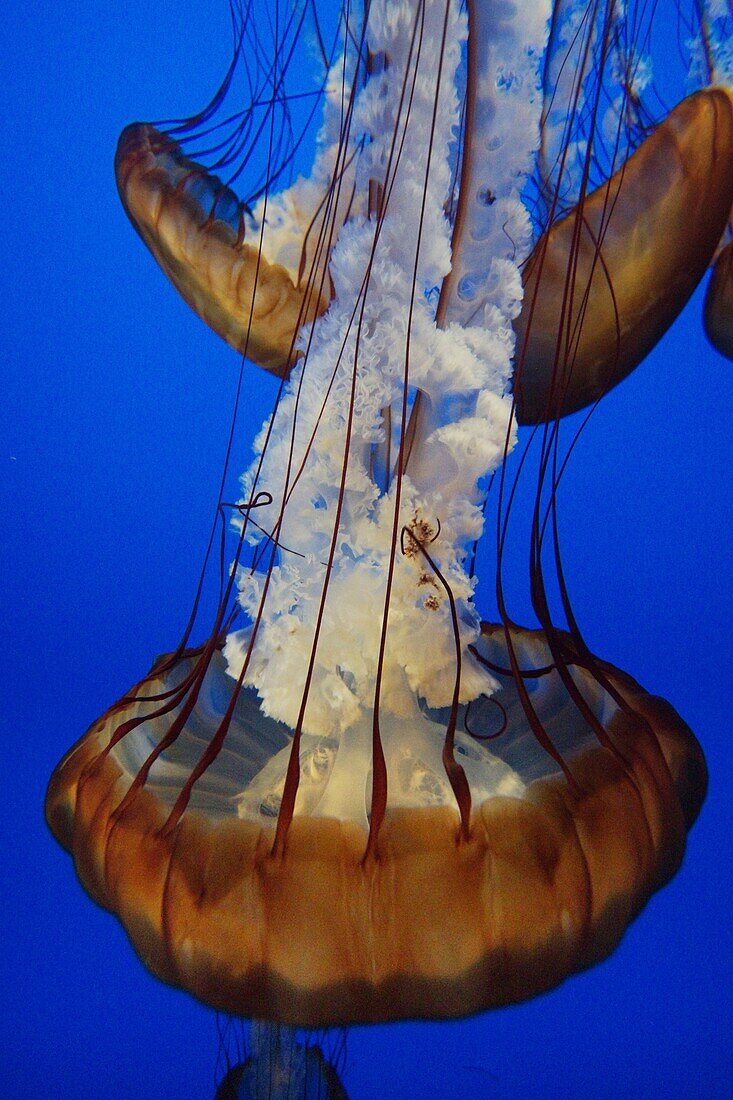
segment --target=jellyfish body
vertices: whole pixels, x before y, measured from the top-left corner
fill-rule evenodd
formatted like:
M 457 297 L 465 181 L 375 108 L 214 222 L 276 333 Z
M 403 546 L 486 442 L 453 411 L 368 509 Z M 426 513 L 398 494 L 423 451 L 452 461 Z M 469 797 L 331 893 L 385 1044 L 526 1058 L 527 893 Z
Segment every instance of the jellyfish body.
M 307 737 L 301 745 L 299 798 L 283 856 L 272 855 L 272 821 L 283 789 L 292 732 L 264 716 L 252 690 L 240 694 L 225 747 L 202 778 L 179 825 L 166 830 L 170 810 L 204 740 L 219 728 L 232 694 L 221 656 L 211 662 L 194 710 L 169 756 L 159 758 L 143 791 L 124 801 L 149 746 L 166 734 L 169 721 L 150 719 L 131 732 L 94 767 L 120 723 L 155 709 L 154 702 L 133 701 L 95 727 L 63 766 L 49 794 L 49 819 L 56 835 L 75 855 L 78 873 L 91 896 L 121 917 L 141 958 L 159 977 L 226 1011 L 314 1027 L 358 1021 L 457 1016 L 533 996 L 608 954 L 651 893 L 675 872 L 705 791 L 705 765 L 698 744 L 671 708 L 610 667 L 606 691 L 578 664 L 572 674 L 610 737 L 605 747 L 581 718 L 558 673 L 538 678 L 531 689 L 536 716 L 572 771 L 576 790 L 531 733 L 511 675 L 501 675 L 501 689 L 469 718 L 469 728 L 503 732 L 496 741 L 480 743 L 463 729 L 456 748 L 476 798 L 468 839 L 459 842 L 454 799 L 448 782 L 436 790 L 446 717 L 440 713 L 382 728 L 392 799 L 373 858 L 365 863 L 365 771 L 356 763 L 370 758 L 370 728 L 355 729 L 341 746 L 324 737 Z M 519 632 L 512 641 L 523 669 L 537 670 L 552 664 L 552 655 L 539 634 Z M 195 657 L 185 657 L 146 682 L 145 693 L 161 697 L 190 673 Z M 508 670 L 509 656 L 501 629 L 485 631 L 478 652 L 494 667 Z M 318 814 L 334 788 L 352 816 Z
M 521 423 L 545 422 L 595 402 L 641 363 L 672 323 L 704 275 L 724 231 L 733 199 L 733 99 L 726 89 L 703 90 L 682 102 L 652 133 L 614 176 L 539 240 L 524 270 L 525 297 L 523 309 L 515 325 L 518 335 L 517 415 Z M 725 258 L 720 256 L 712 283 L 721 282 L 721 293 L 711 290 L 706 316 L 708 336 L 724 327 L 717 318 L 724 313 Z
M 242 204 L 219 175 L 227 153 L 208 171 L 183 146 L 191 135 L 138 124 L 124 133 L 117 157 L 118 186 L 134 225 L 184 296 L 212 327 L 261 366 L 287 377 L 234 507 L 236 545 L 207 641 L 193 649 L 188 637 L 93 726 L 53 773 L 47 800 L 47 818 L 92 897 L 119 916 L 143 962 L 158 976 L 227 1011 L 296 1026 L 461 1015 L 531 997 L 609 954 L 652 893 L 675 873 L 706 790 L 701 748 L 674 709 L 589 652 L 575 622 L 557 550 L 558 430 L 562 416 L 599 397 L 636 365 L 672 321 L 715 253 L 733 200 L 733 111 L 728 90 L 703 90 L 653 128 L 646 117 L 638 56 L 627 54 L 627 13 L 615 4 L 506 5 L 448 0 L 372 0 L 364 17 L 343 13 L 337 49 L 324 55 L 324 116 L 313 173 L 276 194 L 279 165 L 268 162 L 265 187 Z M 516 417 L 544 425 L 529 571 L 539 628 L 525 631 L 511 620 L 502 589 L 501 556 L 512 491 L 505 482 Z M 475 604 L 471 558 L 492 484 L 497 490 L 497 626 L 483 623 Z M 553 622 L 542 576 L 546 543 L 554 549 L 565 630 Z M 595 117 L 611 86 L 621 89 L 601 127 Z M 248 115 L 235 124 L 232 149 L 253 129 Z M 669 230 L 684 209 L 700 231 Z M 567 92 L 570 105 L 558 130 L 553 104 Z M 296 3 L 289 19 L 311 10 Z
M 297 276 L 275 260 L 266 260 L 257 227 L 246 226 L 246 214 L 233 192 L 184 156 L 175 141 L 148 125 L 132 125 L 125 130 L 117 146 L 116 169 L 119 193 L 136 229 L 188 304 L 230 344 L 264 368 L 283 375 L 295 358 L 294 344 L 299 329 L 325 309 L 327 304 L 310 280 L 301 288 Z
M 325 1056 L 320 1047 L 306 1036 L 302 1042 L 294 1030 L 284 1026 L 270 1026 L 254 1020 L 250 1029 L 250 1052 L 246 1060 L 230 1068 L 217 1090 L 215 1100 L 258 1100 L 263 1097 L 273 1100 L 347 1100 L 347 1095 L 339 1079 L 337 1068 Z
M 733 244 L 729 243 L 722 250 L 715 262 L 706 294 L 704 309 L 704 321 L 706 333 L 713 346 L 723 355 L 733 361 Z

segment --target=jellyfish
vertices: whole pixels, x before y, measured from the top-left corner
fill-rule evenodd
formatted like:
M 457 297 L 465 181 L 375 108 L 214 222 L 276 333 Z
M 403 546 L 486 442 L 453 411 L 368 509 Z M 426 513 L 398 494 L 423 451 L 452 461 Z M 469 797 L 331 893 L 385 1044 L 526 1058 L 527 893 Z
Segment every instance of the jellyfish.
M 343 1059 L 344 1045 L 342 1037 L 331 1057 L 327 1057 L 319 1044 L 307 1035 L 300 1041 L 294 1029 L 281 1025 L 268 1025 L 260 1022 L 253 1022 L 250 1032 L 249 1052 L 243 1060 L 229 1067 L 218 1087 L 214 1100 L 254 1100 L 266 1096 L 270 1100 L 291 1100 L 297 1096 L 305 1100 L 346 1100 L 346 1094 L 338 1075 L 339 1064 Z
M 727 224 L 725 233 L 714 261 L 704 301 L 704 324 L 707 337 L 715 349 L 729 359 L 733 359 L 733 240 L 733 209 Z M 728 86 L 733 85 L 733 51 L 731 44 L 730 5 L 712 4 L 703 8 L 700 29 L 695 43 L 696 63 L 703 79 L 708 82 Z
M 184 636 L 73 747 L 50 778 L 46 816 L 90 896 L 119 917 L 143 963 L 159 978 L 226 1012 L 293 1028 L 458 1017 L 534 997 L 610 954 L 653 893 L 675 874 L 706 792 L 702 748 L 672 706 L 590 651 L 576 619 L 560 550 L 559 500 L 563 476 L 584 421 L 657 344 L 711 264 L 723 260 L 733 195 L 733 97 L 724 68 L 732 16 L 719 2 L 680 15 L 690 62 L 690 95 L 669 107 L 653 84 L 651 50 L 671 11 L 605 0 L 506 5 L 496 0 L 379 0 L 342 6 L 332 23 L 302 0 L 258 20 L 256 5 L 232 3 L 232 63 L 211 105 L 189 120 L 127 127 L 117 149 L 119 195 L 136 230 L 192 309 L 243 356 L 242 395 L 256 366 L 280 379 L 273 412 L 260 431 L 235 500 L 222 487 L 204 569 L 218 572 L 219 598 L 205 625 L 200 588 Z M 527 571 L 535 623 L 515 622 L 505 585 L 505 550 L 522 483 L 534 478 Z M 495 566 L 491 620 L 479 613 L 475 546 L 489 537 Z M 319 109 L 321 114 L 310 175 L 292 169 Z M 317 74 L 315 89 L 301 86 L 306 59 Z M 231 106 L 241 79 L 248 106 Z

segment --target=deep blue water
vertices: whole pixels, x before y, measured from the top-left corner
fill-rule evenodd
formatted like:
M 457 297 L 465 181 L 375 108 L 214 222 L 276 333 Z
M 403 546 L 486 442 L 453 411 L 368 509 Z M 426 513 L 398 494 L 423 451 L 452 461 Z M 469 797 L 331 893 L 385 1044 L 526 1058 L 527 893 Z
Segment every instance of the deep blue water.
M 131 120 L 186 114 L 206 102 L 226 64 L 229 40 L 224 0 L 28 3 L 10 2 L 2 18 L 5 147 L 0 165 L 2 317 L 0 475 L 3 556 L 2 671 L 1 929 L 0 1098 L 211 1098 L 217 1043 L 214 1015 L 186 995 L 160 985 L 139 965 L 115 919 L 95 907 L 76 882 L 70 861 L 47 833 L 42 812 L 46 780 L 63 752 L 101 711 L 181 634 L 216 492 L 238 360 L 198 321 L 166 282 L 126 220 L 115 191 L 112 162 L 117 134 Z M 565 563 L 579 621 L 593 649 L 672 702 L 699 736 L 708 757 L 711 788 L 681 873 L 648 907 L 610 960 L 530 1004 L 459 1023 L 352 1029 L 345 1083 L 354 1100 L 391 1092 L 404 1097 L 680 1097 L 730 1096 L 733 781 L 729 699 L 733 648 L 731 484 L 733 368 L 703 344 L 698 295 L 646 364 L 606 400 L 584 434 L 563 493 Z M 275 396 L 273 381 L 258 373 L 246 395 L 253 432 Z

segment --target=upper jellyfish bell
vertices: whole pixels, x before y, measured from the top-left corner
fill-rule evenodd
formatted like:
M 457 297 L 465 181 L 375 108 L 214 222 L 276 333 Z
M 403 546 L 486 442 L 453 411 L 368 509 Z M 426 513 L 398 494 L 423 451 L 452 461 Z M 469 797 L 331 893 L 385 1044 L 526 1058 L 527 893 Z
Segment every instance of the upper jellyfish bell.
M 733 361 L 733 243 L 728 243 L 721 251 L 714 264 L 704 303 L 704 322 L 706 334 L 716 350 Z
M 514 389 L 520 423 L 536 423 L 576 411 L 596 401 L 626 377 L 649 353 L 683 308 L 711 262 L 726 225 L 733 200 L 733 97 L 727 88 L 701 90 L 678 105 L 607 182 L 591 194 L 539 239 L 523 270 L 525 292 L 522 310 L 515 323 L 518 341 Z M 706 329 L 724 339 L 726 309 L 725 272 L 731 263 L 720 256 L 706 310 Z

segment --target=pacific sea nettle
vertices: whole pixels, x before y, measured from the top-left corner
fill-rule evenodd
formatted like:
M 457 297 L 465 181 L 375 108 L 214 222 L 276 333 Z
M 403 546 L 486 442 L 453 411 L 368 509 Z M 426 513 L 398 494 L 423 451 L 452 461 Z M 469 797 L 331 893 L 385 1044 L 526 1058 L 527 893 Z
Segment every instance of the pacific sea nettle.
M 708 330 L 723 352 L 730 337 L 728 222 L 733 201 L 733 101 L 730 90 L 730 13 L 725 6 L 478 0 L 375 0 L 318 20 L 313 4 L 296 0 L 259 20 L 252 5 L 232 4 L 234 47 L 231 68 L 209 108 L 183 123 L 130 126 L 120 139 L 115 169 L 121 198 L 136 229 L 190 305 L 247 359 L 282 379 L 274 411 L 258 436 L 238 501 L 219 498 L 222 594 L 203 644 L 191 641 L 200 603 L 179 645 L 101 717 L 56 768 L 47 797 L 47 819 L 92 897 L 119 916 L 143 962 L 159 977 L 231 1012 L 299 1025 L 457 1016 L 530 997 L 609 954 L 652 893 L 674 874 L 706 789 L 701 747 L 671 706 L 589 651 L 576 624 L 559 556 L 557 489 L 579 426 L 563 417 L 596 404 L 656 345 L 712 262 L 720 263 L 705 312 Z M 520 479 L 536 478 L 528 560 L 535 628 L 523 629 L 509 617 L 502 557 Z M 493 527 L 496 564 L 494 623 L 482 622 L 474 596 L 474 547 L 486 525 Z M 672 108 L 652 78 L 654 57 L 678 48 L 689 60 L 690 95 Z M 319 122 L 312 172 L 295 175 L 317 111 Z M 505 461 L 525 433 L 532 453 Z

